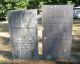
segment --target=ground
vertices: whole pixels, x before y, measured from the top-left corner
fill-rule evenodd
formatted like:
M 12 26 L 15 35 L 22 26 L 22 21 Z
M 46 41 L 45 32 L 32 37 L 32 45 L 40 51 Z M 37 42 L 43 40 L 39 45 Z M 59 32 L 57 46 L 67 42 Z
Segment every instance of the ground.
M 12 63 L 12 64 L 17 64 L 20 63 L 20 61 L 17 61 L 17 62 L 16 61 L 11 61 L 12 57 L 11 57 L 11 47 L 9 43 L 10 43 L 10 35 L 9 35 L 8 22 L 7 21 L 0 22 L 0 61 L 1 63 L 0 64 L 5 64 L 7 62 L 7 64 L 11 64 Z M 80 59 L 80 49 L 79 48 L 80 48 L 80 20 L 79 19 L 78 20 L 74 20 L 73 27 L 72 27 L 72 37 L 73 37 L 73 41 L 72 41 L 73 45 L 72 45 L 72 54 L 76 60 L 77 59 L 77 60 Z M 27 64 L 28 63 L 28 64 L 68 64 L 68 63 L 58 63 L 58 62 L 54 62 L 54 61 L 47 61 L 46 59 L 44 62 L 43 60 L 34 61 L 33 59 L 32 61 L 27 61 L 25 62 L 25 61 L 22 61 L 22 64 Z M 38 48 L 40 56 L 42 54 L 42 42 L 41 41 L 42 41 L 42 31 L 43 29 L 40 23 L 38 24 L 38 42 L 40 43 L 38 45 L 40 46 Z M 19 62 L 17 63 L 17 62 Z M 28 62 L 26 63 L 26 62 Z M 23 63 L 24 62 L 24 63 Z

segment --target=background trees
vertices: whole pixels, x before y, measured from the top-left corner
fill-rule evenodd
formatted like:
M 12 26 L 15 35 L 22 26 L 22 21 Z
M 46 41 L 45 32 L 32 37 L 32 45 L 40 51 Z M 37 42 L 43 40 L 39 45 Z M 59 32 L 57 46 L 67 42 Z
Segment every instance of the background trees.
M 0 0 L 0 17 L 5 17 L 8 10 L 12 10 L 17 9 L 26 8 L 28 4 L 29 1 L 27 0 Z
M 59 5 L 63 4 L 67 4 L 67 1 L 72 1 L 72 2 L 75 6 L 79 6 L 80 4 L 80 0 L 0 0 L 0 19 L 2 17 L 6 17 L 6 14 L 8 10 L 12 10 L 26 8 L 35 8 L 33 9 L 38 8 L 40 8 L 42 4 L 50 4 L 48 5 L 53 4 L 59 4 Z

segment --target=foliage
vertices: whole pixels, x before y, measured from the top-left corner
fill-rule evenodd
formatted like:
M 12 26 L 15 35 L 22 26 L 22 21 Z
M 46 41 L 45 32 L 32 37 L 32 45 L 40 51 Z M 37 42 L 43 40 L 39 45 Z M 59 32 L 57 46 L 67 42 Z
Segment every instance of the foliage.
M 34 9 L 39 7 L 39 0 L 31 0 L 31 2 L 30 0 L 27 8 L 30 8 L 28 9 L 33 8 Z
M 67 4 L 67 1 L 72 1 L 76 6 L 79 5 L 80 5 L 80 0 L 0 0 L 0 17 L 5 17 L 8 10 L 20 9 L 25 8 L 30 8 L 28 9 L 32 8 L 35 9 L 36 8 L 40 8 L 42 6 L 40 5 L 47 4 L 52 5 L 55 4 L 53 5 L 58 4 L 56 5 L 60 4 L 58 5 Z
M 0 17 L 5 17 L 8 10 L 12 10 L 17 9 L 26 8 L 28 4 L 28 0 L 0 0 Z

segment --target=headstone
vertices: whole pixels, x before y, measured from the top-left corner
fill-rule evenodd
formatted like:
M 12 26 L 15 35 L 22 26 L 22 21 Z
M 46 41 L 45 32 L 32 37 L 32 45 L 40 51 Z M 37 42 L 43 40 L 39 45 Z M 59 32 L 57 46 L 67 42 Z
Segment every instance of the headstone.
M 12 11 L 8 12 L 8 16 L 9 28 L 11 38 L 10 36 L 10 38 L 12 49 L 13 59 L 24 59 L 22 60 L 27 59 L 36 59 L 38 56 L 38 46 L 37 48 L 38 44 L 38 43 L 37 39 L 38 41 L 37 36 L 37 10 L 35 9 L 29 9 L 31 10 L 26 10 Z
M 43 39 L 42 37 L 43 44 L 42 42 L 43 46 L 43 58 L 46 59 L 55 59 L 53 60 L 57 59 L 55 60 L 60 59 L 62 59 L 60 58 L 65 59 L 69 59 L 71 50 L 72 40 L 72 30 L 73 16 L 73 6 L 71 5 L 43 5 L 42 8 L 42 15 L 43 29 Z

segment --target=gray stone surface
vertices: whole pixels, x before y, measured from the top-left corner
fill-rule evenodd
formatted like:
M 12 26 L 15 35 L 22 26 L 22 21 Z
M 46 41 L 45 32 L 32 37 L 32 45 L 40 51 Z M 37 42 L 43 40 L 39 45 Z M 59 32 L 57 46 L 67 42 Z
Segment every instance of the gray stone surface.
M 72 30 L 73 16 L 73 6 L 67 5 L 43 5 L 42 8 L 42 21 L 44 30 L 43 31 L 43 39 L 42 37 L 43 44 L 42 42 L 43 46 L 43 57 L 46 59 L 57 59 L 61 58 L 64 59 L 62 58 L 67 59 L 69 59 L 71 50 L 72 40 Z
M 29 10 L 24 10 L 16 11 L 12 11 L 8 12 L 8 20 L 9 24 L 10 38 L 12 49 L 13 59 L 36 59 L 38 55 L 38 46 L 37 48 L 38 44 L 38 43 L 37 39 L 38 41 L 37 37 L 37 10 L 35 9 L 31 9 Z

